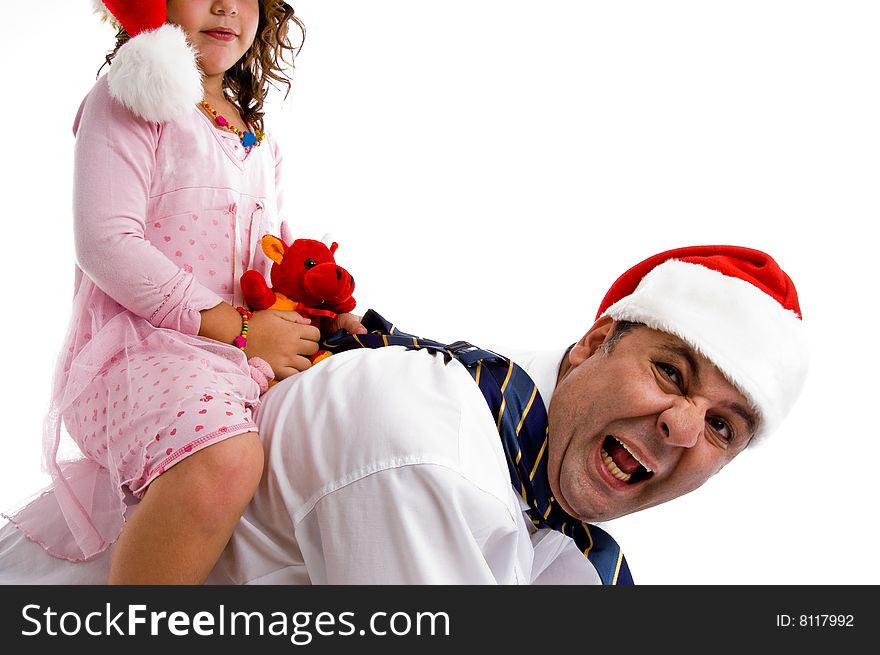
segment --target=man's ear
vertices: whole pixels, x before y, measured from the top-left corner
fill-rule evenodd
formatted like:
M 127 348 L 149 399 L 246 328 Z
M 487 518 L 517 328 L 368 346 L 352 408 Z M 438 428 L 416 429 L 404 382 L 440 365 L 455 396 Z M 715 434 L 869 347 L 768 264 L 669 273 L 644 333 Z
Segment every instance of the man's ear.
M 599 318 L 590 329 L 571 349 L 569 353 L 569 359 L 572 366 L 576 366 L 585 361 L 594 354 L 611 334 L 614 324 L 614 320 L 609 316 L 606 315 Z

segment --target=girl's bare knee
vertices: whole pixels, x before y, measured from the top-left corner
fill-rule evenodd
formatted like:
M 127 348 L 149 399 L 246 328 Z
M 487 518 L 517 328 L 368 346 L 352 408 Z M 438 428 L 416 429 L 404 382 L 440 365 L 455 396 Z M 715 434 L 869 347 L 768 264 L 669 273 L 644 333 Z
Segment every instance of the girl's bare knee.
M 235 436 L 206 449 L 207 459 L 203 464 L 205 469 L 202 474 L 208 477 L 210 485 L 215 488 L 217 494 L 229 504 L 245 506 L 254 494 L 262 476 L 264 461 L 262 445 L 256 431 Z
M 223 522 L 240 515 L 255 493 L 263 472 L 263 450 L 256 431 L 234 436 L 207 447 L 191 455 L 154 481 L 150 487 L 163 486 L 163 493 L 171 496 L 170 501 L 184 503 L 192 521 L 210 526 L 213 522 Z

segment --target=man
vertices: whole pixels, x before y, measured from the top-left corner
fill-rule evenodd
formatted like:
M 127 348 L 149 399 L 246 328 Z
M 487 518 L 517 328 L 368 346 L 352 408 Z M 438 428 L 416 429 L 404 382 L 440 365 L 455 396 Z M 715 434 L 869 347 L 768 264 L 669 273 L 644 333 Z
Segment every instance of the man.
M 334 354 L 324 365 L 279 385 L 278 393 L 268 394 L 258 416 L 269 462 L 267 475 L 225 555 L 226 570 L 236 581 L 307 583 L 571 583 L 620 582 L 627 571 L 612 542 L 589 522 L 605 521 L 664 502 L 696 489 L 749 445 L 774 431 L 797 398 L 806 373 L 806 356 L 796 289 L 787 275 L 764 253 L 740 247 L 710 246 L 670 250 L 641 262 L 618 279 L 601 303 L 595 324 L 567 351 L 512 357 L 523 370 L 512 376 L 533 380 L 540 394 L 513 412 L 501 402 L 492 407 L 475 366 L 415 344 Z M 525 444 L 519 423 L 533 419 L 541 399 L 548 399 L 549 431 L 539 425 L 533 444 Z M 498 388 L 511 380 L 502 360 Z M 507 440 L 499 425 L 509 420 L 514 435 Z M 610 551 L 610 564 L 592 550 Z
M 595 324 L 571 347 L 550 353 L 516 354 L 510 359 L 463 344 L 444 345 L 400 335 L 369 312 L 363 322 L 380 333 L 339 340 L 337 346 L 359 348 L 336 354 L 305 373 L 281 382 L 266 395 L 257 417 L 267 456 L 266 475 L 209 582 L 315 584 L 432 584 L 627 583 L 628 565 L 611 537 L 594 525 L 667 501 L 696 489 L 753 442 L 773 433 L 793 405 L 806 375 L 806 353 L 796 290 L 789 277 L 763 252 L 733 246 L 702 246 L 666 251 L 637 264 L 618 279 L 601 302 Z M 28 563 L 31 573 L 52 568 L 40 581 L 100 581 L 102 563 L 87 563 L 96 573 L 56 573 L 70 564 L 50 566 L 43 560 Z

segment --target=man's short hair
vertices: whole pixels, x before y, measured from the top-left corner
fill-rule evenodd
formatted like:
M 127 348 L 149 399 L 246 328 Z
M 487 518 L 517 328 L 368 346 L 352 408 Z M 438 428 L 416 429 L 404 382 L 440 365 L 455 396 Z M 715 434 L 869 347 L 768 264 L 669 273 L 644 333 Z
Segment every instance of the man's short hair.
M 633 321 L 621 320 L 616 321 L 609 336 L 602 345 L 602 349 L 605 354 L 609 355 L 624 336 L 643 324 Z

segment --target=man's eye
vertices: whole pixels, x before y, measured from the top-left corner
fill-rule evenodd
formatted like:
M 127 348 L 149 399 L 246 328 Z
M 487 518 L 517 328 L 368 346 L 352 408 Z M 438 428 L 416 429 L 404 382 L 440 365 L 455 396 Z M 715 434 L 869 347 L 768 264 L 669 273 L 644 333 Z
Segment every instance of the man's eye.
M 683 379 L 681 373 L 676 367 L 670 364 L 662 362 L 657 362 L 656 364 L 657 368 L 679 388 L 682 389 Z
M 727 442 L 733 441 L 734 436 L 734 431 L 727 421 L 723 419 L 715 417 L 709 417 L 707 420 L 711 429 L 718 434 Z

